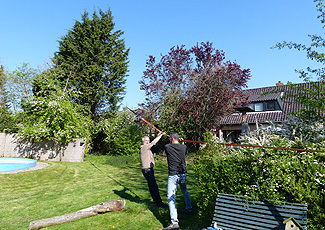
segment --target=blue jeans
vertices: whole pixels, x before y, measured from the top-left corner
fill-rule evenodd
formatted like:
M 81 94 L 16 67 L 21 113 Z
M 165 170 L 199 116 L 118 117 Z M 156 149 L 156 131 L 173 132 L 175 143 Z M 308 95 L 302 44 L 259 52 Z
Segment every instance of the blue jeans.
M 187 189 L 186 182 L 186 174 L 177 174 L 179 175 L 168 176 L 167 193 L 167 197 L 169 208 L 170 213 L 171 221 L 176 222 L 178 222 L 177 213 L 176 203 L 175 199 L 176 197 L 177 185 L 179 184 L 186 203 L 186 209 L 191 209 L 192 205 L 190 195 Z

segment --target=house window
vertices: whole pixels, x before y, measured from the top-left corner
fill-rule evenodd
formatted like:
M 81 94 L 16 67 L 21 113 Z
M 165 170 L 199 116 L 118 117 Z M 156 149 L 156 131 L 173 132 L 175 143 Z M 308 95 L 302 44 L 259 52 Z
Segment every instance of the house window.
M 264 102 L 254 103 L 254 110 L 258 112 L 261 111 L 273 111 L 278 110 L 280 109 L 276 101 L 266 101 Z
M 274 111 L 275 109 L 275 102 L 273 101 L 270 101 L 266 102 L 266 110 L 270 111 Z
M 263 103 L 256 103 L 254 104 L 255 108 L 255 111 L 263 111 Z

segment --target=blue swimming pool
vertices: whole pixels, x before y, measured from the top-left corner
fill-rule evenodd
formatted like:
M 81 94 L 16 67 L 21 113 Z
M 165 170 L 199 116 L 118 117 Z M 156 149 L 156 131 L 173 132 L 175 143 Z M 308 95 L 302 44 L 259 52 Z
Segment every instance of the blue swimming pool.
M 30 168 L 35 166 L 38 160 L 19 158 L 0 158 L 0 172 L 12 171 L 21 169 L 25 169 Z

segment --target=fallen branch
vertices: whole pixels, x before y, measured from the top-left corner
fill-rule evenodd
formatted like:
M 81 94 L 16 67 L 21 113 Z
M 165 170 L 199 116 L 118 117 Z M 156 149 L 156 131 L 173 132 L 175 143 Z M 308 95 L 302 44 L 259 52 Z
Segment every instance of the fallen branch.
M 61 224 L 75 221 L 81 219 L 97 215 L 102 213 L 115 211 L 119 211 L 123 209 L 124 209 L 126 201 L 122 200 L 110 200 L 110 201 L 98 204 L 72 213 L 66 214 L 63 215 L 50 218 L 38 220 L 30 222 L 29 229 L 29 230 L 40 229 L 46 227 L 57 225 Z

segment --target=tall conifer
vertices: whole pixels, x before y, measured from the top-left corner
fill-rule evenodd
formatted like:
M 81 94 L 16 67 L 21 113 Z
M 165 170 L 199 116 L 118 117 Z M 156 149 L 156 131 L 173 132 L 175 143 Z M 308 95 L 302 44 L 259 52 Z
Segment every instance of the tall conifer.
M 90 19 L 87 12 L 83 13 L 81 21 L 76 21 L 72 29 L 68 31 L 67 35 L 63 36 L 59 42 L 59 51 L 55 53 L 54 62 L 57 68 L 64 72 L 64 75 L 58 79 L 64 87 L 69 87 L 77 92 L 74 100 L 78 103 L 85 106 L 90 110 L 93 120 L 108 112 L 115 111 L 118 109 L 117 104 L 125 90 L 125 85 L 128 68 L 128 57 L 129 49 L 126 50 L 124 40 L 120 38 L 123 32 L 119 30 L 114 31 L 114 27 L 113 18 L 110 10 L 104 12 L 100 10 L 99 14 L 95 11 Z

